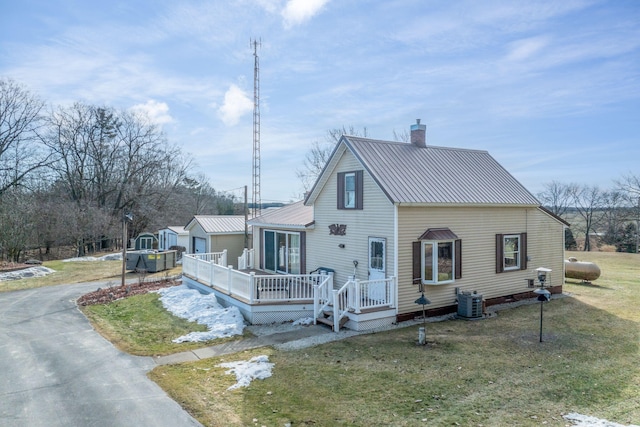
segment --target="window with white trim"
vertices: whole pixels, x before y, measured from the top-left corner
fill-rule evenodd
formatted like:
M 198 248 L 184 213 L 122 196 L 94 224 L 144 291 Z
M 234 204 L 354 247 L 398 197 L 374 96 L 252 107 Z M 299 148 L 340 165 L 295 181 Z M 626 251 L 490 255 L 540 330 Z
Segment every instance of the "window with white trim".
M 423 284 L 444 284 L 454 282 L 455 259 L 454 242 L 452 239 L 451 241 L 422 241 L 422 273 L 421 278 Z
M 358 170 L 360 171 L 342 172 L 337 174 L 337 209 L 352 210 L 363 210 L 363 170 Z
M 352 209 L 355 208 L 356 202 L 356 187 L 355 183 L 356 179 L 354 171 L 350 173 L 345 173 L 344 178 L 344 208 Z
M 448 228 L 429 228 L 420 236 L 418 240 L 413 242 L 413 259 L 412 263 L 413 279 L 413 284 L 418 284 L 441 285 L 455 282 L 457 280 L 462 278 L 462 240 Z
M 528 261 L 527 252 L 527 233 L 513 233 L 509 234 L 496 234 L 496 273 L 501 273 L 520 270 L 526 270 Z
M 504 271 L 513 270 L 520 270 L 520 235 L 503 235 L 503 265 Z

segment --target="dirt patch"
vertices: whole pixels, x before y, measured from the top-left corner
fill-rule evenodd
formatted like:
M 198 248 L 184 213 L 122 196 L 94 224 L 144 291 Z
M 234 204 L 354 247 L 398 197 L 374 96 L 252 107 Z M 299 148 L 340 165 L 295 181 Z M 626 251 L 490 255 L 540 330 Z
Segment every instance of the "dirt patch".
M 32 267 L 34 266 L 22 263 L 18 263 L 2 261 L 1 263 L 0 261 L 0 272 L 8 272 L 20 270 Z
M 180 280 L 171 279 L 173 280 L 166 280 L 152 281 L 114 286 L 110 286 L 103 288 L 99 288 L 95 291 L 89 293 L 82 296 L 77 300 L 77 305 L 84 306 L 99 304 L 105 304 L 120 299 L 135 295 L 144 294 L 156 290 L 172 286 L 176 286 L 181 284 Z

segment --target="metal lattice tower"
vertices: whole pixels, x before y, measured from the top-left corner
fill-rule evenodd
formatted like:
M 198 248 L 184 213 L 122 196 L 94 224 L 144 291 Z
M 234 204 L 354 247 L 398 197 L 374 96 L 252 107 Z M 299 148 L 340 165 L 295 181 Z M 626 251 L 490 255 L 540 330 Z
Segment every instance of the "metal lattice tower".
M 251 40 L 250 43 L 252 45 L 254 52 L 254 103 L 253 126 L 253 158 L 252 167 L 253 171 L 252 182 L 252 193 L 253 217 L 259 216 L 261 208 L 260 183 L 261 176 L 260 165 L 260 120 L 259 97 L 259 58 L 257 52 L 257 48 L 262 45 L 260 40 Z

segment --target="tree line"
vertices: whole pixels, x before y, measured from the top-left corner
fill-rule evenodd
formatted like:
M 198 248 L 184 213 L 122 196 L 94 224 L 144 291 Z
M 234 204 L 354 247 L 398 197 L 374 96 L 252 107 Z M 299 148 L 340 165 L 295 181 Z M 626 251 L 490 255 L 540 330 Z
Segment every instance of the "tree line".
M 37 249 L 43 257 L 54 247 L 73 246 L 80 257 L 88 251 L 109 248 L 122 243 L 122 222 L 125 214 L 132 214 L 133 222 L 129 224 L 130 237 L 144 231 L 154 230 L 170 225 L 185 225 L 194 214 L 233 214 L 237 208 L 235 197 L 227 193 L 215 191 L 204 174 L 191 175 L 193 162 L 190 156 L 168 141 L 162 130 L 143 113 L 77 102 L 68 106 L 51 107 L 22 85 L 10 79 L 0 77 L 0 258 L 19 262 L 26 250 Z
M 637 253 L 640 240 L 638 233 L 638 226 L 640 222 L 640 176 L 630 173 L 615 181 L 611 189 L 602 189 L 597 186 L 584 185 L 573 183 L 563 183 L 555 181 L 545 184 L 543 191 L 537 195 L 542 204 L 555 214 L 571 224 L 567 231 L 565 241 L 566 249 L 590 251 L 603 245 L 614 247 L 616 251 Z

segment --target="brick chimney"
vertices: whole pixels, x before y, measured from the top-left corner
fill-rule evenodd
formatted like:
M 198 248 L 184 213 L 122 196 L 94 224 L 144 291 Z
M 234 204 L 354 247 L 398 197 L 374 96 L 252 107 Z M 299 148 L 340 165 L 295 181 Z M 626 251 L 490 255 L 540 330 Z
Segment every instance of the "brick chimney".
M 411 144 L 418 147 L 426 148 L 426 125 L 420 124 L 420 119 L 416 119 L 416 124 L 411 125 L 410 130 L 411 130 L 410 134 Z

